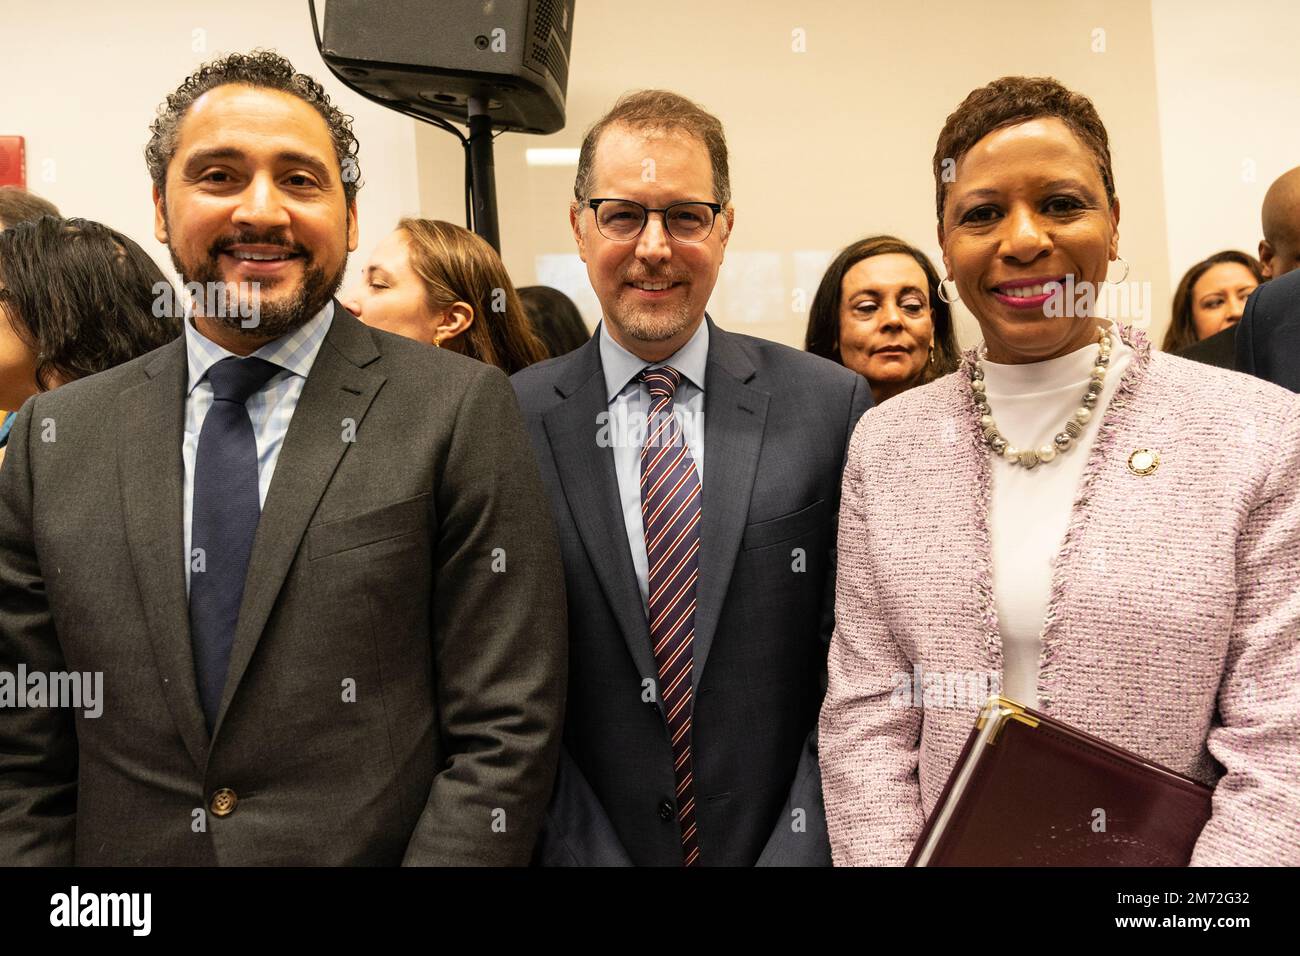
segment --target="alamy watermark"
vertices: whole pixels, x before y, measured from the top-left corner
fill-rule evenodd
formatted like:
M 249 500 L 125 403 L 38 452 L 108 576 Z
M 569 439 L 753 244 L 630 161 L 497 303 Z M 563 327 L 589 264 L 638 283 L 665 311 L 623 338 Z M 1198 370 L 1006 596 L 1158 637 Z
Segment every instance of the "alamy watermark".
M 92 719 L 101 717 L 103 709 L 103 672 L 54 672 L 28 671 L 25 663 L 19 663 L 15 672 L 0 671 L 0 708 L 60 708 L 81 709 L 85 718 Z
M 1134 281 L 1093 283 L 1088 281 L 1076 281 L 1073 275 L 1066 275 L 1064 282 L 1045 282 L 1042 289 L 1051 296 L 1043 304 L 1043 313 L 1048 317 L 1088 317 L 1117 319 L 1140 328 L 1146 328 L 1151 321 L 1153 296 L 1151 283 Z
M 250 329 L 260 326 L 260 282 L 190 282 L 182 286 L 180 298 L 169 281 L 158 281 L 152 288 L 154 296 L 152 312 L 156 318 L 183 315 L 186 298 L 190 307 L 200 315 L 211 318 L 239 318 L 241 328 Z
M 983 707 L 990 697 L 1000 692 L 1000 674 L 987 671 L 925 671 L 918 665 L 910 672 L 896 672 L 891 679 L 894 686 L 890 700 L 891 706 L 977 710 Z
M 645 413 L 634 410 L 629 405 L 617 405 L 610 411 L 599 412 L 596 418 L 597 430 L 596 440 L 598 447 L 625 447 L 640 448 L 648 446 L 652 448 L 666 446 L 674 432 L 671 426 L 674 418 L 680 427 L 682 438 L 688 446 L 700 447 L 698 440 L 703 438 L 703 412 L 694 412 L 688 407 L 678 406 L 672 414 Z
M 82 892 L 78 885 L 73 885 L 68 893 L 56 893 L 51 896 L 50 925 L 54 927 L 119 927 L 130 928 L 134 936 L 149 936 L 151 931 L 151 910 L 152 896 L 150 892 L 111 893 Z

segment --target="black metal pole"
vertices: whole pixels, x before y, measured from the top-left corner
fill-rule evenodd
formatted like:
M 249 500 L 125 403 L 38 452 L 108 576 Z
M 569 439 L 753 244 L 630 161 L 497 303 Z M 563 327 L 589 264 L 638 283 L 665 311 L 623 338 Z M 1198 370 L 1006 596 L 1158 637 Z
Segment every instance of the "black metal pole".
M 471 166 L 471 180 L 474 217 L 474 231 L 500 253 L 501 249 L 495 187 L 492 130 L 492 121 L 483 102 L 479 98 L 471 97 L 468 102 L 469 143 Z

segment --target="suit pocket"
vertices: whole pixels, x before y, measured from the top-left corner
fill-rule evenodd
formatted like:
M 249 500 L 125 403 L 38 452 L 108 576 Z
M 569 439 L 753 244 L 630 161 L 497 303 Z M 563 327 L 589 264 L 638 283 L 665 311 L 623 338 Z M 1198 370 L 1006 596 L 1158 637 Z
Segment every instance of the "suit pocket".
M 745 529 L 742 541 L 742 550 L 752 550 L 796 539 L 816 530 L 824 519 L 825 499 L 821 499 L 793 513 L 749 525 Z
M 352 516 L 330 520 L 308 528 L 308 555 L 313 560 L 416 532 L 426 530 L 428 522 L 428 492 L 412 498 L 386 505 Z

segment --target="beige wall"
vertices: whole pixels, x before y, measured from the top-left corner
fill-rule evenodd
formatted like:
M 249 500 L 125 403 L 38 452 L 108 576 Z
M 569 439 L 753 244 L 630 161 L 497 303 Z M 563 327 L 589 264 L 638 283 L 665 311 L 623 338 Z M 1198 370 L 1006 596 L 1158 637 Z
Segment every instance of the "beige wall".
M 1157 303 L 1169 300 L 1164 198 L 1149 6 L 1144 2 L 1051 2 L 1027 6 L 1019 0 L 845 3 L 840 0 L 808 0 L 799 4 L 740 0 L 662 0 L 652 5 L 654 31 L 637 30 L 649 8 L 633 0 L 584 0 L 577 5 L 567 128 L 551 137 L 501 136 L 496 153 L 504 259 L 519 284 L 535 282 L 557 257 L 574 258 L 566 214 L 574 169 L 532 168 L 523 159 L 528 146 L 577 147 L 584 129 L 627 88 L 664 86 L 691 96 L 719 115 L 728 129 L 737 224 L 710 311 L 725 327 L 801 345 L 809 302 L 828 256 L 849 241 L 872 232 L 894 232 L 938 258 L 930 158 L 944 118 L 972 88 L 1008 73 L 1049 74 L 1093 98 L 1110 132 L 1121 205 L 1121 253 L 1132 265 L 1130 280 L 1149 281 Z M 446 133 L 422 128 L 417 133 L 422 208 L 428 216 L 463 222 L 460 146 Z M 589 292 L 579 300 L 590 323 L 599 317 Z M 792 50 L 794 30 L 804 30 L 806 53 Z M 1097 29 L 1104 30 L 1105 52 L 1093 52 Z M 571 263 L 572 292 L 586 291 Z M 973 322 L 963 319 L 962 338 L 971 341 Z M 693 42 L 663 42 L 656 37 L 691 37 Z
M 359 193 L 360 249 L 369 250 L 400 215 L 419 214 L 413 122 L 353 95 L 329 74 L 314 47 L 306 3 L 294 0 L 182 0 L 105 3 L 100 0 L 4 0 L 4 55 L 0 57 L 1 133 L 26 136 L 28 187 L 54 201 L 65 215 L 101 220 L 133 237 L 171 274 L 168 250 L 154 239 L 151 184 L 142 155 L 156 107 L 200 63 L 224 53 L 272 47 L 290 58 L 298 69 L 317 77 L 344 111 L 355 116 L 354 128 L 361 142 L 360 163 L 365 188 Z
M 665 85 L 694 97 L 723 117 L 731 141 L 737 228 L 712 307 L 723 325 L 795 344 L 801 341 L 805 315 L 794 307 L 809 299 L 829 255 L 846 242 L 873 231 L 894 231 L 937 257 L 929 164 L 935 138 L 947 113 L 975 86 L 1005 73 L 1049 73 L 1093 98 L 1111 132 L 1122 214 L 1120 251 L 1132 265 L 1130 279 L 1152 283 L 1154 335 L 1164 332 L 1171 286 L 1191 262 L 1226 246 L 1255 250 L 1262 193 L 1276 175 L 1300 162 L 1300 125 L 1289 119 L 1300 96 L 1300 75 L 1290 68 L 1300 9 L 1286 0 L 1047 0 L 1028 7 L 1020 2 L 777 0 L 657 0 L 579 0 L 567 129 L 550 137 L 501 136 L 496 145 L 505 260 L 520 285 L 545 279 L 572 289 L 593 323 L 598 313 L 575 258 L 565 216 L 574 169 L 526 166 L 526 147 L 577 146 L 583 129 L 628 88 Z M 461 151 L 452 138 L 362 100 L 335 82 L 318 58 L 302 0 L 129 0 L 109 5 L 96 0 L 9 0 L 5 8 L 5 56 L 0 61 L 0 132 L 27 136 L 29 184 L 71 214 L 100 219 L 129 233 L 167 267 L 166 251 L 153 240 L 149 184 L 141 153 L 156 104 L 198 63 L 226 51 L 272 46 L 318 77 L 355 120 L 366 186 L 360 193 L 361 239 L 353 270 L 402 214 L 463 221 Z M 804 30 L 806 53 L 792 51 L 794 30 Z M 658 41 L 671 36 L 695 38 L 695 43 Z
M 1266 189 L 1278 175 L 1300 164 L 1300 72 L 1296 67 L 1296 45 L 1300 30 L 1300 5 L 1274 0 L 1239 0 L 1229 5 L 1210 0 L 1152 0 L 1163 153 L 1163 186 L 1167 202 L 1170 279 L 1173 286 L 1193 263 L 1228 247 L 1256 254 L 1260 235 L 1260 209 Z

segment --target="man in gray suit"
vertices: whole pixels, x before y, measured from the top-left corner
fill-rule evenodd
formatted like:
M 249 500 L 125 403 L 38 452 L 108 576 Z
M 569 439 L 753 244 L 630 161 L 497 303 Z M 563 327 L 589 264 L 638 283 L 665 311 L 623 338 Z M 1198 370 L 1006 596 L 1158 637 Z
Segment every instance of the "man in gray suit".
M 770 342 L 722 331 L 705 313 L 734 223 L 725 139 L 719 120 L 678 94 L 646 90 L 625 97 L 588 132 L 581 149 L 570 223 L 603 311 L 601 329 L 583 348 L 513 375 L 560 531 L 569 603 L 570 688 L 560 769 L 538 849 L 546 864 L 727 865 L 829 865 L 815 732 L 833 623 L 834 549 L 842 465 L 852 431 L 871 399 L 864 379 L 835 364 Z
M 320 86 L 273 53 L 258 53 L 210 63 L 168 98 L 146 153 L 155 184 L 156 232 L 197 294 L 182 337 L 145 357 L 30 399 L 18 417 L 0 479 L 0 687 L 22 678 L 20 700 L 0 709 L 0 864 L 521 864 L 530 858 L 554 774 L 565 686 L 564 605 L 557 542 L 513 394 L 499 370 L 365 327 L 331 299 L 357 235 L 355 138 Z M 95 707 L 84 706 L 83 688 L 103 688 Z

